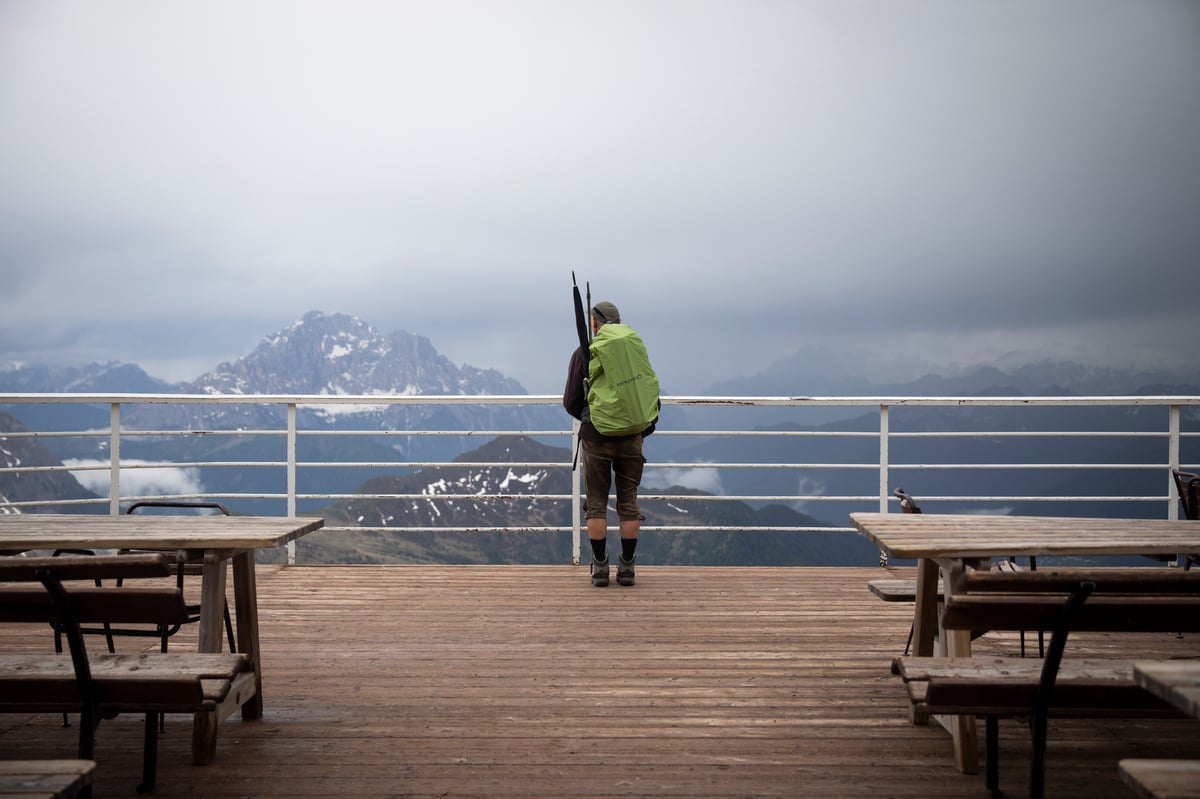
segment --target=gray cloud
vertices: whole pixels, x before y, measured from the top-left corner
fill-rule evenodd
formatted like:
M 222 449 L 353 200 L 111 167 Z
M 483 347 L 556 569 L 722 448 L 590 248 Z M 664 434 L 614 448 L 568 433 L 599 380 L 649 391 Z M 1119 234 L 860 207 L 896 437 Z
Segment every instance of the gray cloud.
M 505 370 L 537 393 L 558 391 L 571 345 L 570 270 L 618 305 L 660 353 L 667 384 L 688 393 L 734 373 L 750 373 L 809 344 L 868 355 L 881 339 L 919 348 L 931 362 L 987 358 L 1016 348 L 1053 356 L 1197 359 L 1168 337 L 1195 329 L 1188 282 L 1200 255 L 1200 5 L 1184 2 L 750 2 L 360 2 L 272 2 L 183 4 L 12 2 L 0 6 L 0 226 L 0 360 L 112 358 L 140 363 L 178 380 L 235 357 L 311 309 L 354 313 L 381 329 L 420 332 L 452 360 Z

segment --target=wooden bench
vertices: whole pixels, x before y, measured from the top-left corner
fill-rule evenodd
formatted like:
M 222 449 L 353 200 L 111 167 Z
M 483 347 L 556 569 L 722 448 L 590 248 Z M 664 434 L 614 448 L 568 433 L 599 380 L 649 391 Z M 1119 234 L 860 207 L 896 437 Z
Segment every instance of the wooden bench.
M 903 578 L 886 578 L 868 581 L 868 589 L 879 598 L 886 602 L 915 602 L 916 596 L 916 580 Z M 938 598 L 940 602 L 944 597 L 943 586 L 939 580 L 938 589 Z
M 68 799 L 86 794 L 91 785 L 96 764 L 89 760 L 0 760 L 0 799 L 7 797 L 21 797 L 25 799 Z
M 986 722 L 986 786 L 996 795 L 999 791 L 997 718 L 1001 716 L 1029 716 L 1033 733 L 1030 796 L 1041 797 L 1044 790 L 1046 721 L 1048 715 L 1099 716 L 1137 716 L 1180 715 L 1177 710 L 1135 685 L 1131 661 L 1080 660 L 1063 663 L 1063 652 L 1070 630 L 1125 632 L 1200 632 L 1200 573 L 1175 569 L 1117 569 L 1099 568 L 1009 572 L 968 570 L 945 602 L 942 625 L 948 630 L 1054 630 L 1044 661 L 1012 658 L 896 658 L 892 671 L 903 678 L 914 713 L 985 716 Z
M 869 590 L 884 602 L 916 602 L 916 578 L 903 578 L 891 577 L 867 581 Z M 1021 566 L 1010 560 L 998 560 L 992 568 L 1000 572 L 1022 572 Z M 944 585 L 939 579 L 937 589 L 938 602 L 944 600 Z
M 94 753 L 95 733 L 101 719 L 125 712 L 145 714 L 143 777 L 139 792 L 153 789 L 157 763 L 157 723 L 161 713 L 194 713 L 207 720 L 193 727 L 193 763 L 206 764 L 215 757 L 215 731 L 217 724 L 254 695 L 255 685 L 251 664 L 245 655 L 172 651 L 129 654 L 87 653 L 79 626 L 85 623 L 128 623 L 175 624 L 189 614 L 181 591 L 175 586 L 95 587 L 94 580 L 128 580 L 171 575 L 169 563 L 162 553 L 84 557 L 28 558 L 18 557 L 0 558 L 0 582 L 13 583 L 0 587 L 0 621 L 60 625 L 67 635 L 70 654 L 0 653 L 0 712 L 79 712 L 79 757 L 90 761 Z M 87 584 L 67 586 L 63 583 L 85 580 Z
M 917 581 L 915 577 L 909 578 L 903 578 L 892 577 L 872 580 L 868 581 L 868 589 L 879 598 L 886 602 L 901 602 L 916 603 Z M 1000 560 L 993 567 L 1001 571 L 1019 571 L 1020 567 L 1014 562 L 1010 560 Z M 940 605 L 944 600 L 944 585 L 940 579 L 937 584 L 937 601 Z M 911 626 L 904 651 L 907 656 L 911 647 L 914 630 Z M 1022 654 L 1024 654 L 1024 638 L 1022 634 Z
M 1138 797 L 1145 799 L 1200 799 L 1200 760 L 1136 759 L 1124 759 L 1119 762 L 1119 770 L 1122 777 Z

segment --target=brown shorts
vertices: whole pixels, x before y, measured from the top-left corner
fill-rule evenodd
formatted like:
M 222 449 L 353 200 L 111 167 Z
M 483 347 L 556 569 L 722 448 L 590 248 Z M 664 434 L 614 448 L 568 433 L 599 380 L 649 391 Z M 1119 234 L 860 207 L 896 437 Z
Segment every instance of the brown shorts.
M 639 435 L 624 439 L 616 439 L 600 442 L 582 441 L 582 449 L 586 495 L 585 518 L 605 518 L 614 472 L 616 476 L 617 514 L 619 520 L 642 519 L 637 502 L 637 492 L 642 477 L 645 460 L 642 450 L 643 437 Z

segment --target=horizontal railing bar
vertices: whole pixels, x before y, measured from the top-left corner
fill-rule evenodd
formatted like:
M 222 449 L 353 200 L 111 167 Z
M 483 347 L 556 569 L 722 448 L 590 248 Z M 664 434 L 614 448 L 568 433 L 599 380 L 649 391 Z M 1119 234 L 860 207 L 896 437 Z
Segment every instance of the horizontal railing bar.
M 411 532 L 424 534 L 449 532 L 460 533 L 491 533 L 516 532 L 568 533 L 572 530 L 571 526 L 545 526 L 486 527 L 481 526 L 419 527 L 412 526 L 396 527 L 352 526 L 334 526 L 326 525 L 321 528 L 321 532 L 341 532 L 345 533 L 376 532 L 394 533 L 399 532 Z
M 261 429 L 239 429 L 230 430 L 222 429 L 174 430 L 130 430 L 122 429 L 121 433 L 122 437 L 161 437 L 194 436 L 202 437 L 213 436 L 247 437 L 260 436 L 273 436 L 286 435 L 286 430 L 281 428 Z
M 391 493 L 296 493 L 297 499 L 312 500 L 388 500 L 407 501 L 426 500 L 479 501 L 532 499 L 555 501 L 566 501 L 572 499 L 572 494 L 472 494 L 440 493 L 436 494 L 416 493 L 395 494 Z M 639 492 L 639 501 L 653 500 L 660 501 L 716 501 L 721 502 L 744 501 L 820 501 L 838 499 L 849 501 L 868 501 L 878 499 L 874 496 L 841 496 L 755 495 L 682 495 Z
M 384 500 L 407 501 L 423 500 L 428 501 L 446 500 L 451 501 L 512 501 L 525 499 L 534 500 L 567 501 L 573 497 L 569 494 L 499 494 L 495 493 L 481 494 L 441 493 L 436 494 L 418 493 L 298 493 L 295 498 L 307 500 Z M 648 495 L 641 494 L 638 499 L 647 499 Z
M 34 431 L 13 431 L 0 433 L 0 437 L 20 439 L 55 438 L 73 438 L 96 437 L 106 438 L 112 435 L 110 430 L 88 430 L 86 431 L 48 431 L 44 432 Z M 126 431 L 122 431 L 122 435 L 126 435 Z
M 507 466 L 518 468 L 537 468 L 572 469 L 572 464 L 566 461 L 554 462 L 516 462 L 502 461 L 486 462 L 432 461 L 428 462 L 414 461 L 366 462 L 348 462 L 296 461 L 297 468 L 332 468 L 355 467 L 388 468 L 444 468 L 448 467 L 477 468 L 487 468 Z
M 893 463 L 889 464 L 891 470 L 919 469 L 952 470 L 1158 470 L 1168 468 L 1166 464 L 1156 463 Z M 296 468 L 367 468 L 386 469 L 459 467 L 464 468 L 489 468 L 508 465 L 513 468 L 540 469 L 573 469 L 572 464 L 564 462 L 314 462 L 297 461 Z M 645 469 L 745 469 L 749 470 L 796 469 L 848 469 L 877 470 L 878 463 L 705 463 L 667 462 L 646 464 Z M 279 468 L 288 466 L 286 461 L 177 462 L 120 463 L 121 470 L 183 469 L 252 467 Z M 78 471 L 108 471 L 111 467 L 107 462 L 83 465 L 0 467 L 0 473 L 73 472 Z
M 305 437 L 334 436 L 399 437 L 441 436 L 448 437 L 562 437 L 572 435 L 570 430 L 486 431 L 481 430 L 319 430 L 299 429 L 297 435 Z M 246 429 L 228 430 L 136 430 L 122 429 L 121 437 L 152 437 L 159 438 L 193 436 L 197 437 L 212 436 L 245 437 L 268 436 L 286 436 L 286 428 L 251 430 Z M 4 437 L 19 438 L 66 437 L 107 437 L 111 435 L 111 430 L 89 430 L 85 431 L 60 431 L 46 432 L 24 431 L 3 433 Z
M 1018 502 L 1105 502 L 1152 502 L 1163 503 L 1171 499 L 1166 495 L 1083 495 L 1061 496 L 1057 495 L 1035 496 L 999 496 L 977 495 L 947 495 L 941 496 L 932 495 L 920 497 L 922 502 L 1001 502 L 1005 503 Z
M 878 463 L 758 463 L 724 462 L 646 462 L 644 469 L 713 469 L 717 468 L 738 469 L 863 469 L 878 470 Z
M 1129 464 L 1093 463 L 985 463 L 979 464 L 957 463 L 939 464 L 897 463 L 893 462 L 888 465 L 891 470 L 910 469 L 932 469 L 995 470 L 1014 469 L 1031 470 L 1164 470 L 1169 467 L 1165 464 L 1139 463 Z
M 569 526 L 523 527 L 476 527 L 470 526 L 448 527 L 422 527 L 328 526 L 321 527 L 321 532 L 355 533 L 364 532 L 391 533 L 399 532 L 436 533 L 450 532 L 467 533 L 534 532 L 559 533 L 569 532 L 573 529 Z M 644 532 L 752 532 L 858 533 L 857 529 L 850 527 L 784 526 L 664 526 L 642 525 L 640 529 Z M 617 525 L 609 525 L 608 530 L 619 530 Z
M 279 468 L 287 466 L 287 462 L 175 462 L 123 463 L 118 467 L 123 470 L 183 469 L 217 467 L 272 467 Z M 110 471 L 111 467 L 108 463 L 75 465 L 20 467 L 0 467 L 0 473 L 74 472 L 99 471 Z
M 110 500 L 106 497 L 90 498 L 43 500 L 8 500 L 0 501 L 0 509 L 9 508 L 40 507 L 66 505 L 74 506 L 108 504 Z
M 1166 469 L 1166 464 L 1157 463 L 1126 464 L 1073 463 L 949 463 L 945 464 L 899 463 L 889 462 L 889 469 L 1027 469 L 1032 470 L 1085 469 Z M 645 463 L 645 469 L 712 469 L 716 468 L 737 469 L 860 469 L 877 470 L 880 466 L 876 463 L 739 463 L 735 462 L 709 463 L 700 462 L 692 463 Z
M 333 395 L 311 394 L 201 394 L 116 393 L 112 394 L 46 393 L 19 392 L 2 394 L 3 403 L 87 404 L 92 405 L 108 404 L 225 405 L 278 405 L 317 406 L 350 404 L 363 405 L 555 405 L 562 403 L 562 396 L 554 395 Z
M 215 436 L 242 437 L 265 436 L 278 436 L 287 435 L 285 429 L 252 430 L 241 429 L 233 430 L 138 430 L 122 429 L 119 434 L 123 437 L 154 437 L 158 438 L 192 436 L 200 437 Z M 34 438 L 97 437 L 106 438 L 111 436 L 111 430 L 103 430 L 38 432 L 34 431 L 6 432 L 1 436 L 12 438 Z
M 282 468 L 287 466 L 287 461 L 247 461 L 243 462 L 231 461 L 212 461 L 208 462 L 177 462 L 121 463 L 120 468 L 125 469 L 187 468 L 232 467 L 238 467 L 242 466 L 251 467 Z
M 84 466 L 75 466 L 73 467 L 64 465 L 44 466 L 30 466 L 0 467 L 0 474 L 9 473 L 31 473 L 64 472 L 80 471 L 101 470 L 108 471 L 111 467 L 107 464 Z
M 334 493 L 297 493 L 295 498 L 306 500 L 381 500 L 404 501 L 510 501 L 524 499 L 554 501 L 566 501 L 572 498 L 570 494 L 412 494 L 364 493 L 356 494 Z M 879 500 L 877 495 L 748 495 L 671 494 L 639 493 L 639 501 L 660 501 L 683 502 L 688 501 L 721 502 L 866 502 Z M 1067 496 L 1050 495 L 1040 496 L 1000 496 L 966 495 L 962 496 L 923 496 L 921 501 L 978 501 L 982 502 L 1053 501 L 1095 502 L 1144 501 L 1164 502 L 1168 499 L 1165 495 L 1157 496 L 1079 495 Z M 267 499 L 277 495 L 262 495 Z
M 664 430 L 658 429 L 653 433 L 653 437 L 668 436 L 719 437 L 785 437 L 808 438 L 879 438 L 879 431 L 824 431 L 802 430 L 736 430 L 720 431 Z
M 993 396 L 971 397 L 947 396 L 836 396 L 802 397 L 765 396 L 745 397 L 662 396 L 662 405 L 735 407 L 742 406 L 798 406 L 887 406 L 891 407 L 998 406 L 1177 406 L 1200 405 L 1200 396 L 1182 395 L 1099 395 L 1095 396 Z
M 930 439 L 953 438 L 1056 438 L 1076 437 L 1089 438 L 1168 438 L 1171 433 L 1164 431 L 1106 431 L 1077 430 L 1073 431 L 889 431 L 889 437 Z M 368 430 L 316 430 L 298 429 L 298 437 L 338 437 L 342 436 L 379 437 L 415 437 L 432 436 L 455 437 L 565 437 L 571 435 L 571 430 L 517 431 Z M 658 430 L 654 435 L 658 437 L 682 436 L 701 437 L 783 437 L 806 438 L 879 438 L 878 431 L 787 431 L 736 430 L 724 431 Z M 286 436 L 285 429 L 235 430 L 137 430 L 122 429 L 121 437 L 159 438 L 192 436 L 197 437 L 214 436 L 237 437 Z M 3 437 L 16 439 L 106 437 L 111 436 L 111 430 L 88 430 L 84 431 L 15 431 L 3 433 Z M 1182 431 L 1179 435 L 1185 438 L 1200 437 L 1200 432 Z
M 1141 496 L 1099 495 L 1085 496 L 1076 495 L 1018 496 L 956 495 L 935 496 L 922 497 L 923 502 L 1124 502 L 1134 501 L 1165 502 L 1170 498 L 1165 495 Z M 675 495 L 643 494 L 638 499 L 662 501 L 718 501 L 841 502 L 865 502 L 877 500 L 876 495 L 789 495 L 771 496 Z M 479 495 L 475 494 L 449 495 L 335 494 L 309 494 L 297 493 L 295 498 L 307 500 L 349 499 L 394 500 L 451 500 L 534 499 L 554 501 L 567 501 L 571 495 Z M 180 493 L 167 495 L 139 495 L 122 496 L 122 502 L 130 502 L 163 499 L 255 499 L 282 500 L 288 498 L 286 493 Z M 51 505 L 72 505 L 105 504 L 109 501 L 107 497 L 93 498 L 19 501 L 9 500 L 0 503 L 0 507 L 31 507 Z
M 128 393 L 98 394 L 17 392 L 2 395 L 5 404 L 47 403 L 78 404 L 158 404 L 279 405 L 316 406 L 349 404 L 366 405 L 560 405 L 561 395 L 423 395 L 217 394 Z M 1200 395 L 1007 396 L 963 397 L 959 396 L 749 396 L 727 397 L 699 396 L 662 396 L 662 405 L 722 407 L 839 406 L 862 407 L 1026 406 L 1033 407 L 1076 406 L 1200 406 Z
M 1166 431 L 1098 431 L 1079 430 L 1075 431 L 913 431 L 904 432 L 889 431 L 889 438 L 973 438 L 977 437 L 998 438 L 1061 437 L 1114 438 L 1168 438 L 1170 434 Z
M 570 429 L 544 430 L 380 430 L 325 430 L 297 429 L 297 436 L 306 437 L 333 436 L 406 437 L 438 436 L 443 437 L 567 437 L 573 435 Z

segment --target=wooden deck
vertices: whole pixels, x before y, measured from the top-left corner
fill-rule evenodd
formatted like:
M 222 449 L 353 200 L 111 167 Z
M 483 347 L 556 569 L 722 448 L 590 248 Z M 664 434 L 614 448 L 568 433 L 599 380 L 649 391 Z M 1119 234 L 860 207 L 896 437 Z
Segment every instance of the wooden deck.
M 215 764 L 190 766 L 190 718 L 170 717 L 160 745 L 159 797 L 884 797 L 985 797 L 982 775 L 961 775 L 953 767 L 950 738 L 941 728 L 910 726 L 901 681 L 889 674 L 890 659 L 904 648 L 912 605 L 882 602 L 867 590 L 867 580 L 887 574 L 878 568 L 640 568 L 636 587 L 591 588 L 583 567 L 262 567 L 259 574 L 266 717 L 253 723 L 233 717 L 222 725 Z M 1054 720 L 1048 753 L 1048 796 L 1085 799 L 1132 796 L 1118 774 L 1117 760 L 1127 757 L 1200 757 L 1200 722 L 1183 720 Z M 141 721 L 123 716 L 100 725 L 95 796 L 133 796 L 140 770 Z M 76 733 L 51 716 L 0 716 L 0 759 L 74 757 Z M 1200 636 L 1149 635 L 1073 637 L 1069 654 L 1200 657 Z M 1029 733 L 1016 721 L 1001 721 L 1001 781 L 1008 797 L 1025 796 Z M 1016 654 L 1017 636 L 990 634 L 976 642 L 976 653 Z M 0 649 L 51 647 L 52 635 L 30 642 L 0 627 Z M 155 645 L 148 639 L 117 639 L 121 651 Z M 185 631 L 176 646 L 194 646 Z

